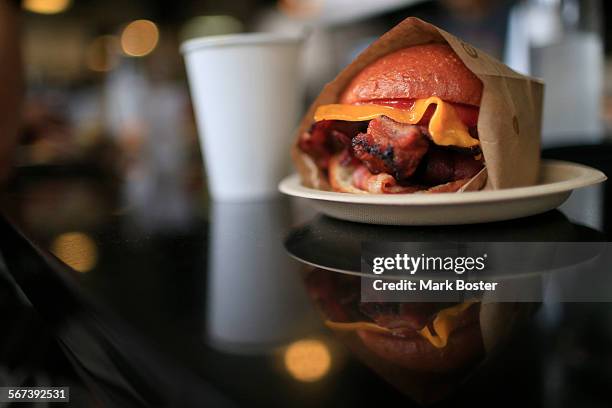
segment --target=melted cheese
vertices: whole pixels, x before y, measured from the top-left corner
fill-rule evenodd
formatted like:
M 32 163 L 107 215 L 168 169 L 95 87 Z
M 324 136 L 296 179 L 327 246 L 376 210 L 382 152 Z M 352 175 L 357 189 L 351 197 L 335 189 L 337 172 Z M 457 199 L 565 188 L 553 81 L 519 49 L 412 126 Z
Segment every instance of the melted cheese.
M 427 326 L 426 326 L 418 332 L 436 348 L 444 348 L 447 344 L 450 334 L 456 329 L 459 318 L 462 313 L 475 302 L 466 302 L 455 306 L 441 310 L 436 316 L 433 322 L 433 327 L 435 331 L 434 335 Z
M 475 302 L 465 302 L 442 310 L 438 312 L 433 322 L 435 333 L 434 335 L 427 325 L 417 332 L 432 344 L 435 348 L 444 348 L 447 344 L 449 336 L 456 328 L 461 314 Z M 378 325 L 371 322 L 335 322 L 326 320 L 325 325 L 334 330 L 349 331 L 365 330 L 375 332 L 393 334 L 392 330 Z
M 411 109 L 400 109 L 388 106 L 372 104 L 355 105 L 339 104 L 320 105 L 316 110 L 314 117 L 315 121 L 328 120 L 359 121 L 370 120 L 380 116 L 386 116 L 398 122 L 408 124 L 415 124 L 419 122 L 431 104 L 436 104 L 435 111 L 430 120 L 428 129 L 435 144 L 442 146 L 473 147 L 478 145 L 479 141 L 470 135 L 466 126 L 459 118 L 453 106 L 437 97 L 432 97 L 425 99 L 417 99 Z
M 371 322 L 336 322 L 326 320 L 325 325 L 332 329 L 344 331 L 351 331 L 364 330 L 377 332 L 382 333 L 391 333 L 390 329 L 383 327 Z

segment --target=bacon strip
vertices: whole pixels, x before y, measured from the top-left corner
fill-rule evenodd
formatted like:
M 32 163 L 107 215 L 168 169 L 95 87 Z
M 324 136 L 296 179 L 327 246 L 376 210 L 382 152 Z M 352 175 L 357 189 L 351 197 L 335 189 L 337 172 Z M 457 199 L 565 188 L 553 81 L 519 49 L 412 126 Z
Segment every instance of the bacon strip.
M 422 159 L 429 149 L 429 141 L 426 135 L 426 130 L 419 126 L 398 123 L 387 117 L 381 116 L 370 121 L 366 133 L 361 133 L 352 139 L 352 146 L 355 157 L 361 160 L 373 174 L 384 173 L 393 174 L 397 180 L 406 179 L 413 175 Z
M 329 167 L 328 172 L 330 185 L 334 191 L 341 192 L 361 194 L 365 194 L 368 191 L 356 187 L 353 182 L 353 176 L 357 167 L 351 161 L 347 162 L 347 157 L 349 156 L 348 149 L 331 157 L 329 161 Z
M 432 147 L 424 159 L 421 169 L 419 169 L 419 178 L 425 183 L 429 185 L 438 185 L 447 183 L 453 181 L 472 178 L 475 175 L 483 168 L 483 164 L 482 160 L 478 160 L 471 155 L 437 147 Z
M 475 151 L 459 151 L 439 147 L 430 142 L 426 129 L 419 126 L 402 124 L 382 116 L 367 122 L 354 122 L 331 120 L 319 121 L 312 126 L 309 132 L 304 133 L 298 142 L 300 149 L 310 156 L 322 174 L 327 174 L 330 186 L 334 191 L 361 194 L 388 194 L 457 192 L 483 168 L 482 156 L 474 157 Z
M 331 120 L 325 120 L 314 123 L 309 131 L 302 134 L 299 139 L 298 144 L 299 148 L 304 152 L 310 155 L 315 161 L 320 169 L 324 170 L 328 168 L 329 161 L 332 155 L 349 147 L 354 136 L 367 128 L 367 122 L 354 122 Z
M 418 186 L 402 186 L 398 184 L 394 177 L 386 173 L 372 174 L 363 164 L 354 170 L 353 175 L 353 185 L 358 188 L 373 194 L 391 194 L 412 193 L 421 190 L 422 188 Z
M 456 192 L 462 188 L 466 184 L 471 180 L 469 178 L 453 181 L 447 183 L 432 187 L 426 190 L 427 193 L 437 193 Z

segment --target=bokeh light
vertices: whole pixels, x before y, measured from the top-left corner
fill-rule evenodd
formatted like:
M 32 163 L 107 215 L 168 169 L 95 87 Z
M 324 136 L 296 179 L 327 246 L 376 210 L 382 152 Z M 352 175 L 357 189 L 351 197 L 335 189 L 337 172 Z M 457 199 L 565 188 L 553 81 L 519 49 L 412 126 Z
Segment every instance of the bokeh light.
M 285 352 L 284 357 L 285 366 L 290 375 L 298 381 L 307 382 L 317 381 L 327 374 L 331 366 L 331 355 L 328 346 L 320 340 L 312 339 L 303 339 L 290 344 Z
M 61 234 L 54 239 L 51 246 L 51 252 L 70 267 L 79 272 L 87 272 L 94 268 L 97 263 L 98 257 L 98 252 L 96 244 L 91 237 L 84 233 L 80 232 L 68 232 Z
M 238 33 L 244 31 L 244 26 L 242 22 L 233 16 L 225 15 L 209 15 L 193 17 L 185 24 L 181 30 L 180 36 L 182 41 L 198 37 L 218 35 L 224 35 Z
M 87 47 L 85 58 L 87 67 L 91 70 L 97 72 L 107 72 L 113 69 L 117 65 L 119 58 L 118 58 L 120 50 L 119 37 L 112 35 L 104 35 L 95 38 Z
M 147 20 L 135 20 L 127 25 L 124 29 L 121 35 L 121 46 L 124 53 L 129 56 L 138 57 L 142 57 L 151 53 L 157 45 L 159 40 L 159 30 L 154 22 Z
M 73 1 L 69 0 L 23 0 L 22 4 L 24 9 L 31 12 L 42 14 L 55 14 L 60 13 L 68 9 Z

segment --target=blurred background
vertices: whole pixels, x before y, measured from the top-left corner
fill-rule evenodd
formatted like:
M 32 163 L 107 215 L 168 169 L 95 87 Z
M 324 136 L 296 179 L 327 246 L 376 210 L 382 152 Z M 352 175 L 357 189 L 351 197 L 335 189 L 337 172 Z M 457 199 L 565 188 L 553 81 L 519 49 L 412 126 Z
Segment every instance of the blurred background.
M 408 0 L 245 0 L 207 1 L 129 0 L 100 2 L 91 0 L 24 0 L 22 37 L 27 88 L 23 122 L 11 188 L 30 198 L 15 209 L 29 224 L 52 229 L 54 224 L 104 222 L 95 216 L 100 208 L 140 208 L 138 223 L 153 228 L 174 228 L 188 223 L 194 213 L 206 213 L 207 196 L 198 141 L 179 44 L 183 41 L 197 36 L 259 31 L 286 32 L 310 32 L 303 57 L 304 110 L 325 83 L 372 41 L 407 16 L 418 16 L 439 26 L 499 58 L 521 72 L 545 78 L 548 87 L 544 123 L 544 143 L 545 147 L 605 142 L 612 124 L 612 30 L 606 18 L 612 10 L 610 2 L 591 0 L 531 0 L 527 1 L 447 0 L 430 1 Z
M 263 277 L 283 287 L 295 266 L 287 265 L 283 242 L 285 224 L 303 222 L 312 216 L 303 209 L 256 205 L 209 208 L 209 198 L 180 44 L 193 37 L 248 32 L 309 33 L 302 62 L 303 110 L 314 99 L 324 85 L 372 41 L 408 16 L 422 17 L 502 60 L 518 71 L 543 78 L 547 83 L 543 134 L 548 156 L 576 161 L 604 169 L 610 169 L 612 127 L 612 2 L 601 0 L 218 0 L 22 0 L 24 69 L 27 88 L 15 165 L 6 194 L 0 194 L 0 207 L 37 245 L 49 250 L 75 270 L 78 282 L 136 327 L 177 353 L 180 361 L 204 367 L 209 377 L 224 382 L 221 388 L 234 392 L 239 381 L 257 397 L 265 390 L 278 405 L 277 392 L 288 390 L 285 399 L 321 405 L 317 393 L 309 400 L 298 386 L 265 387 L 261 366 L 226 357 L 217 360 L 201 347 L 204 322 L 217 322 L 213 313 L 206 318 L 202 299 L 220 299 L 208 296 L 206 279 L 211 280 L 210 293 L 233 277 L 232 270 Z M 612 313 L 605 304 L 602 313 L 580 311 L 561 337 L 551 330 L 549 337 L 522 336 L 568 358 L 561 360 L 543 353 L 544 369 L 534 369 L 530 354 L 517 361 L 522 379 L 542 388 L 548 399 L 544 406 L 587 406 L 585 400 L 564 399 L 572 385 L 600 398 L 589 406 L 606 406 L 612 363 L 609 344 Z M 561 211 L 545 215 L 564 226 L 573 221 L 611 234 L 612 189 L 597 186 L 574 193 Z M 283 361 L 291 378 L 308 383 L 326 375 L 330 367 L 342 366 L 346 355 L 321 341 L 299 340 L 286 349 Z M 370 389 L 374 380 L 354 363 L 346 369 L 362 382 L 330 382 L 329 392 L 352 406 L 365 404 L 360 393 L 337 393 L 338 387 Z M 30 353 L 18 333 L 10 337 L 6 355 L 18 359 Z M 545 331 L 563 318 L 558 308 L 545 309 Z M 510 387 L 507 395 L 523 397 L 502 369 L 503 378 L 491 380 Z M 21 326 L 26 319 L 8 309 L 5 320 Z M 62 299 L 53 288 L 47 291 L 52 306 Z M 224 270 L 214 263 L 227 258 L 234 262 Z M 378 405 L 388 389 L 382 394 L 371 393 Z M 35 290 L 48 282 L 32 279 Z M 25 352 L 15 352 L 14 345 L 23 343 Z M 306 351 L 314 363 L 304 365 Z M 240 308 L 216 307 L 229 313 Z M 590 328 L 604 326 L 604 335 Z M 140 366 L 134 372 L 149 373 Z M 4 246 L 15 240 L 4 238 Z M 213 220 L 210 235 L 207 221 Z M 91 340 L 78 342 L 88 347 Z

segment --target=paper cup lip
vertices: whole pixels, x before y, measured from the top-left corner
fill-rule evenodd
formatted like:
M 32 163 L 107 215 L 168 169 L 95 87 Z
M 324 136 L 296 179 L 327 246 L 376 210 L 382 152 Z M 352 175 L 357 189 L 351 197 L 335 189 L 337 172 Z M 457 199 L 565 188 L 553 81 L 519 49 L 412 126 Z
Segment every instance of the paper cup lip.
M 187 40 L 182 43 L 180 47 L 181 53 L 185 54 L 203 48 L 210 48 L 249 45 L 274 44 L 294 44 L 302 42 L 307 37 L 305 33 L 298 34 L 298 33 L 291 34 L 285 33 L 258 32 L 256 33 L 245 33 L 209 36 L 199 37 Z

